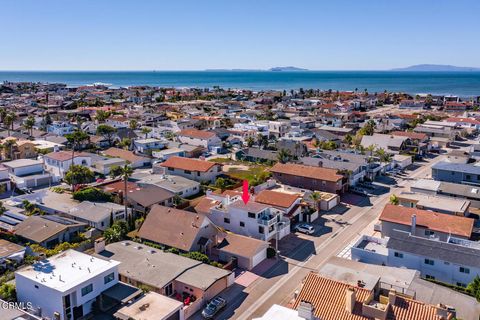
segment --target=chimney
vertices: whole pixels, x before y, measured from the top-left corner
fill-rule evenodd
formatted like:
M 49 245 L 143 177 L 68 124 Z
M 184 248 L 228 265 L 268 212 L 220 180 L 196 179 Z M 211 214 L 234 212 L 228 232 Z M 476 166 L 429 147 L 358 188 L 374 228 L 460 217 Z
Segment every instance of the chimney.
M 396 294 L 395 290 L 390 290 L 388 294 L 388 301 L 390 305 L 395 305 L 396 298 Z
M 416 231 L 416 214 L 413 214 L 411 217 L 411 234 L 414 235 L 415 235 Z
M 94 250 L 96 254 L 103 252 L 105 249 L 105 240 L 102 236 L 101 238 L 96 239 L 94 245 Z
M 348 288 L 346 291 L 346 310 L 350 313 L 352 314 L 354 310 L 354 308 L 356 301 L 356 294 L 353 288 Z
M 298 316 L 306 320 L 314 320 L 314 312 L 313 307 L 311 303 L 305 301 L 301 301 L 298 307 Z

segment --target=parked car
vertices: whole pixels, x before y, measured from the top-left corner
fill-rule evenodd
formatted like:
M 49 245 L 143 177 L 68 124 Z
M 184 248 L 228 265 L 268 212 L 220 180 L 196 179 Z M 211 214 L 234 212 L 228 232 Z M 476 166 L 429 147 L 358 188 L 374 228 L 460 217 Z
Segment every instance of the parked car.
M 308 224 L 300 224 L 295 227 L 295 229 L 298 233 L 299 232 L 311 235 L 312 234 L 315 232 L 315 228 L 312 226 Z
M 202 316 L 206 319 L 212 319 L 219 311 L 225 307 L 227 303 L 225 299 L 219 296 L 217 296 L 208 303 L 206 307 L 202 310 Z

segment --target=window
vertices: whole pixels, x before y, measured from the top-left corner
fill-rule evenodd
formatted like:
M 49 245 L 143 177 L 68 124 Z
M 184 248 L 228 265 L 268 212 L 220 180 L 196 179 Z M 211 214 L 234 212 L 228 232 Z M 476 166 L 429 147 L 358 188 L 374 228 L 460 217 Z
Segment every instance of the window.
M 459 270 L 460 274 L 461 273 L 469 274 L 470 272 L 469 268 L 464 267 L 460 267 Z
M 264 234 L 264 227 L 263 226 L 259 226 L 259 229 L 258 230 L 260 234 Z
M 242 221 L 240 221 L 240 227 L 245 227 L 245 223 Z
M 426 279 L 431 280 L 435 280 L 435 277 L 427 274 L 425 276 Z
M 248 218 L 251 218 L 256 219 L 256 214 L 254 213 L 248 212 Z
M 173 295 L 173 285 L 174 284 L 170 283 L 164 288 L 165 290 L 165 294 L 166 296 L 170 296 Z
M 191 171 L 189 170 L 184 170 L 184 173 L 187 174 L 191 174 Z
M 425 235 L 427 236 L 431 236 L 435 235 L 435 232 L 430 230 L 425 230 Z
M 170 167 L 168 167 L 168 171 L 174 171 L 174 168 Z
M 471 176 L 470 175 L 466 175 L 466 180 L 471 180 Z
M 464 283 L 458 282 L 455 284 L 459 287 L 461 287 L 465 288 L 468 286 Z
M 224 223 L 230 224 L 230 219 L 228 218 L 224 218 Z
M 403 253 L 398 252 L 394 252 L 394 256 L 398 258 L 403 258 Z
M 81 289 L 81 295 L 84 296 L 92 292 L 93 290 L 93 284 L 90 284 L 85 287 Z
M 106 284 L 114 280 L 114 274 L 113 272 L 104 277 L 104 284 Z
M 433 266 L 434 265 L 434 261 L 430 259 L 425 259 L 424 262 L 424 264 L 431 265 Z

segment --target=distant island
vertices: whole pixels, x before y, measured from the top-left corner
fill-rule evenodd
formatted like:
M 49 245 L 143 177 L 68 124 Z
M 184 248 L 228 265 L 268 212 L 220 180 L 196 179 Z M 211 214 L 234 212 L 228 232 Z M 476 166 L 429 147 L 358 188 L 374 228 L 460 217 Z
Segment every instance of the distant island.
M 480 68 L 468 67 L 462 67 L 450 65 L 425 64 L 418 64 L 420 65 L 415 65 L 403 68 L 395 68 L 390 70 L 395 71 L 414 71 L 437 72 L 469 72 L 473 71 L 478 72 L 480 71 Z
M 308 69 L 300 68 L 292 66 L 286 66 L 284 67 L 274 67 L 269 69 L 268 71 L 276 71 L 274 72 L 283 71 L 308 71 Z

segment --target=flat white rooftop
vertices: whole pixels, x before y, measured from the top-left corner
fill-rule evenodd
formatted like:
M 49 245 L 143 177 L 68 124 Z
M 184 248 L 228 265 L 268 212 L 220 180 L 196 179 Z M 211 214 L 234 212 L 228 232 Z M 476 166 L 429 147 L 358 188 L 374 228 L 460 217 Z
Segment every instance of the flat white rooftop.
M 305 320 L 304 318 L 299 316 L 297 310 L 290 309 L 276 304 L 274 304 L 268 310 L 262 317 L 258 318 L 253 318 L 253 320 Z
M 47 287 L 63 292 L 67 291 L 90 279 L 119 265 L 118 261 L 101 259 L 70 249 L 59 254 L 43 260 L 25 268 L 19 270 L 15 273 Z

